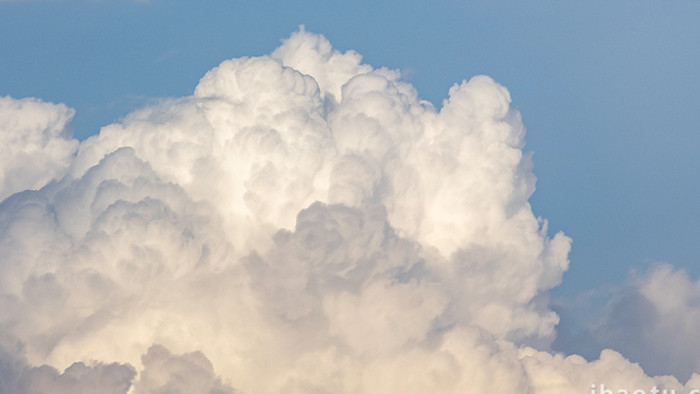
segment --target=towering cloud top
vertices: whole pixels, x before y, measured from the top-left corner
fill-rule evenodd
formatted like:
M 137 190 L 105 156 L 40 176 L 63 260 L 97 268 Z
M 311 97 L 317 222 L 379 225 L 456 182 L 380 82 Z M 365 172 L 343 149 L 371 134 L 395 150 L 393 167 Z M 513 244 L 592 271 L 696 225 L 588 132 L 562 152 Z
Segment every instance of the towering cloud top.
M 64 106 L 7 98 L 0 102 L 0 122 L 9 155 L 0 165 L 0 197 L 26 189 L 39 189 L 12 195 L 0 204 L 0 344 L 3 350 L 0 374 L 10 391 L 90 389 L 95 383 L 119 393 L 193 392 L 294 393 L 488 392 L 579 393 L 605 378 L 613 385 L 658 384 L 612 350 L 591 364 L 576 356 L 565 358 L 542 351 L 553 339 L 558 316 L 549 309 L 547 291 L 558 284 L 568 265 L 569 239 L 561 233 L 549 237 L 546 222 L 534 216 L 528 201 L 536 185 L 529 156 L 523 152 L 525 130 L 505 88 L 483 75 L 453 86 L 439 112 L 393 71 L 364 65 L 356 52 L 336 52 L 324 37 L 299 30 L 269 56 L 227 60 L 204 75 L 192 96 L 167 100 L 135 112 L 79 144 L 63 133 L 73 111 Z M 662 383 L 675 388 L 679 383 L 670 377 Z
M 16 100 L 9 97 L 0 97 L 0 201 L 11 194 L 28 189 L 35 189 L 44 185 L 49 181 L 63 176 L 79 143 L 72 139 L 66 128 L 75 112 L 62 104 L 56 105 L 33 99 Z

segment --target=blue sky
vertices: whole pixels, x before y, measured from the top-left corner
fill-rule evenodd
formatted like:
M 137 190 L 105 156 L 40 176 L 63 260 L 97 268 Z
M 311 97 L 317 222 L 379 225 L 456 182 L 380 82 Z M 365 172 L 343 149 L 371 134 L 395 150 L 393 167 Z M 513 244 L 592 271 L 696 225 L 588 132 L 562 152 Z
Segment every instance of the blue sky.
M 421 96 L 439 106 L 451 85 L 477 74 L 487 74 L 508 88 L 528 130 L 528 149 L 533 151 L 538 189 L 531 200 L 536 214 L 549 219 L 551 230 L 561 230 L 574 239 L 570 269 L 556 295 L 569 296 L 608 283 L 618 283 L 633 269 L 643 270 L 656 261 L 667 261 L 697 276 L 700 251 L 700 208 L 696 199 L 700 192 L 697 110 L 700 106 L 700 23 L 700 2 L 687 0 L 545 1 L 416 1 L 296 2 L 294 6 L 274 1 L 205 1 L 155 0 L 147 2 L 113 1 L 0 1 L 0 94 L 19 98 L 31 96 L 65 104 L 77 110 L 72 125 L 76 136 L 83 139 L 132 110 L 160 97 L 188 95 L 205 72 L 226 58 L 267 54 L 300 25 L 326 36 L 337 49 L 361 52 L 366 63 L 402 70 Z

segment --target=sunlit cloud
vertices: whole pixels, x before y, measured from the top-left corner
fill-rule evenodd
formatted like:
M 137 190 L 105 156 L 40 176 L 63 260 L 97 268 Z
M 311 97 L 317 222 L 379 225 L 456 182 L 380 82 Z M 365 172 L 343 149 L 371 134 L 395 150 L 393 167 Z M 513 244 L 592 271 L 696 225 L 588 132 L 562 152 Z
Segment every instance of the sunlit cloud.
M 652 377 L 615 350 L 603 350 L 595 361 L 551 351 L 560 317 L 550 308 L 548 291 L 559 285 L 569 263 L 570 239 L 562 233 L 549 234 L 546 220 L 535 216 L 528 201 L 536 187 L 529 153 L 523 151 L 526 131 L 507 89 L 484 75 L 453 85 L 441 108 L 433 108 L 396 71 L 364 65 L 358 52 L 337 52 L 324 37 L 300 29 L 268 56 L 227 59 L 202 77 L 192 96 L 164 100 L 137 110 L 81 143 L 71 138 L 66 128 L 74 111 L 61 104 L 7 97 L 0 101 L 0 120 L 6 153 L 0 160 L 0 240 L 0 378 L 17 392 L 39 386 L 43 392 L 78 392 L 99 386 L 106 392 L 299 393 L 322 392 L 345 393 L 586 393 L 600 383 L 612 389 L 683 388 L 674 376 Z M 653 333 L 677 332 L 675 347 L 695 340 L 679 318 L 700 298 L 695 284 L 668 267 L 652 274 L 638 292 L 675 320 L 669 327 L 652 323 Z M 654 286 L 659 275 L 676 278 L 686 297 L 681 300 L 668 298 Z M 700 386 L 700 376 L 692 375 L 685 387 Z M 689 370 L 670 370 L 688 379 Z

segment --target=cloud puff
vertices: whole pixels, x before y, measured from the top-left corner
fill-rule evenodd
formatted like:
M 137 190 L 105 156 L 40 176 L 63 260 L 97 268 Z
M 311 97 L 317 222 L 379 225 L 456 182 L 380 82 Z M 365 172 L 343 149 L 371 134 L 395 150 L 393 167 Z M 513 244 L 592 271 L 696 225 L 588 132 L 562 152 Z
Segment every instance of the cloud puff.
M 30 366 L 26 361 L 22 353 L 22 348 L 5 336 L 2 339 L 3 345 L 0 349 L 0 393 L 43 393 L 47 394 L 100 393 L 125 393 L 131 386 L 131 382 L 136 374 L 134 368 L 128 365 L 114 363 L 108 364 L 93 362 L 88 365 L 82 362 L 77 362 L 68 367 L 63 373 L 59 373 L 56 369 L 46 365 L 35 367 Z
M 221 382 L 220 378 L 214 375 L 211 362 L 199 352 L 194 352 L 182 355 L 173 355 L 166 349 L 158 345 L 152 345 L 142 357 L 144 369 L 140 374 L 139 380 L 134 387 L 134 393 L 145 394 L 169 393 L 174 394 L 200 393 L 215 394 L 234 394 L 235 390 Z
M 65 173 L 78 146 L 78 141 L 74 140 L 67 129 L 67 125 L 74 115 L 74 111 L 62 104 L 53 104 L 34 99 L 17 100 L 7 96 L 0 98 L 0 200 L 23 190 L 40 188 L 50 181 L 62 177 Z
M 667 264 L 660 264 L 643 274 L 633 274 L 623 286 L 612 294 L 610 299 L 594 319 L 581 327 L 573 326 L 581 331 L 578 337 L 571 338 L 563 337 L 557 344 L 556 348 L 565 351 L 575 350 L 577 344 L 585 352 L 594 352 L 606 347 L 614 347 L 632 360 L 639 363 L 647 371 L 654 374 L 672 374 L 684 380 L 689 379 L 694 372 L 700 371 L 700 342 L 697 337 L 695 328 L 700 324 L 700 281 L 692 281 L 684 271 L 675 269 Z
M 76 142 L 61 133 L 72 112 L 66 108 L 25 100 L 53 116 L 26 129 L 12 125 L 7 133 L 41 135 L 63 147 L 53 171 L 39 168 L 31 190 L 11 195 L 0 204 L 0 331 L 22 346 L 22 368 L 47 364 L 53 380 L 81 375 L 118 377 L 119 390 L 149 393 L 168 392 L 246 393 L 373 392 L 490 392 L 575 393 L 600 382 L 621 387 L 652 384 L 681 387 L 674 378 L 653 379 L 617 353 L 608 350 L 590 364 L 579 356 L 565 357 L 543 351 L 554 338 L 558 317 L 550 308 L 547 291 L 558 284 L 568 265 L 569 239 L 563 234 L 548 235 L 546 220 L 535 217 L 528 202 L 535 184 L 530 157 L 523 152 L 525 130 L 505 88 L 483 75 L 453 86 L 439 111 L 420 97 L 395 71 L 364 65 L 356 52 L 336 52 L 324 37 L 299 30 L 269 56 L 227 60 L 206 74 L 189 97 L 166 100 L 139 110 L 82 142 L 73 157 Z M 6 165 L 24 169 L 28 164 L 12 159 Z M 27 150 L 23 143 L 16 143 L 11 152 Z

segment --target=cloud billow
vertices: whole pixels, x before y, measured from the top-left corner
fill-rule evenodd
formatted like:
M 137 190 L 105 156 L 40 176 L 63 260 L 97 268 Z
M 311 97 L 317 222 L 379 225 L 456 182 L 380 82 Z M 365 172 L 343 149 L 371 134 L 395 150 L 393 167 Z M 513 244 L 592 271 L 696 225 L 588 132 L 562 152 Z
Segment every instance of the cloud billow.
M 561 233 L 549 236 L 546 221 L 534 216 L 528 201 L 536 186 L 529 154 L 523 153 L 525 130 L 505 88 L 483 75 L 453 86 L 439 111 L 422 99 L 395 71 L 363 65 L 359 53 L 335 51 L 324 37 L 299 30 L 269 56 L 227 60 L 204 75 L 192 96 L 170 99 L 136 111 L 79 144 L 64 133 L 73 111 L 62 105 L 4 97 L 0 119 L 33 119 L 21 124 L 1 121 L 13 158 L 0 162 L 0 195 L 8 197 L 0 204 L 0 324 L 2 352 L 0 377 L 29 393 L 33 384 L 70 379 L 71 386 L 56 384 L 40 392 L 89 391 L 98 381 L 105 392 L 300 393 L 427 393 L 492 392 L 587 393 L 593 383 L 605 382 L 608 387 L 682 387 L 673 377 L 651 378 L 639 367 L 610 349 L 591 362 L 546 351 L 555 336 L 558 317 L 549 307 L 547 291 L 558 285 L 568 266 L 570 239 Z M 42 157 L 43 167 L 28 164 Z

